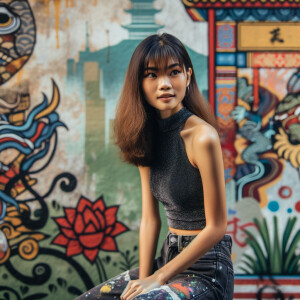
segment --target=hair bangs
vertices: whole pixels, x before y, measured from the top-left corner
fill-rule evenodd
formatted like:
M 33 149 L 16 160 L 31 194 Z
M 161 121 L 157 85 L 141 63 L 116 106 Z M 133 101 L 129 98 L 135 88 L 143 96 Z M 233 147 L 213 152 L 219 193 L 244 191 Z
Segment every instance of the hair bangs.
M 173 59 L 177 64 L 177 61 L 182 68 L 184 65 L 184 59 L 180 53 L 179 53 L 175 47 L 174 48 L 169 45 L 165 44 L 163 44 L 161 40 L 158 44 L 153 44 L 146 56 L 145 58 L 144 65 L 144 70 L 147 70 L 150 66 L 151 68 L 153 67 L 158 69 L 165 70 L 167 69 L 169 65 L 169 61 Z M 149 65 L 151 62 L 151 66 Z

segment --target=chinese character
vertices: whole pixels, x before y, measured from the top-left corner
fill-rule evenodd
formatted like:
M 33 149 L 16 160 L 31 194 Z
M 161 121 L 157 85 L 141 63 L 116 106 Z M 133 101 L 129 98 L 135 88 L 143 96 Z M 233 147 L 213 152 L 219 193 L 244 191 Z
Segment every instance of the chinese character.
M 277 28 L 275 29 L 270 32 L 272 35 L 271 41 L 273 44 L 276 40 L 277 41 L 281 43 L 285 42 L 284 41 L 284 40 L 279 38 L 280 32 L 280 28 Z

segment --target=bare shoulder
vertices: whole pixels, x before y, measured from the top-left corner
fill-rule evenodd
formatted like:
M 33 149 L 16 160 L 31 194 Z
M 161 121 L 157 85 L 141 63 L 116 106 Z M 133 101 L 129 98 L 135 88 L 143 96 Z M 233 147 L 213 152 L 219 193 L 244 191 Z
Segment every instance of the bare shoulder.
M 220 147 L 221 149 L 218 133 L 215 128 L 208 123 L 197 116 L 193 115 L 187 119 L 183 128 L 180 133 L 184 143 L 185 147 L 186 153 L 190 162 L 194 167 L 198 168 L 199 163 L 203 160 L 207 160 L 209 156 L 213 155 L 216 151 L 220 153 Z
M 219 143 L 219 136 L 217 130 L 211 125 L 199 117 L 195 115 L 192 115 L 187 121 L 183 129 L 182 136 L 186 135 L 190 141 L 192 145 L 196 147 L 217 144 Z

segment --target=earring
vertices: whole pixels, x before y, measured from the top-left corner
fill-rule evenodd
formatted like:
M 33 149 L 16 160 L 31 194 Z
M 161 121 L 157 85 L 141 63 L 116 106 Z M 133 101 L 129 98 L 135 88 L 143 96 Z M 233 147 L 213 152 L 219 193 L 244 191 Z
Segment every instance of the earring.
M 189 84 L 187 87 L 187 94 L 189 91 Z

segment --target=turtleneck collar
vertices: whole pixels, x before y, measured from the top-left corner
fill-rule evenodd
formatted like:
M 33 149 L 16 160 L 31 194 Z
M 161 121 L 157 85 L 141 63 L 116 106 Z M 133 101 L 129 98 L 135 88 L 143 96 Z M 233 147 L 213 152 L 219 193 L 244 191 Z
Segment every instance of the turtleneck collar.
M 160 130 L 160 131 L 165 132 L 177 129 L 178 128 L 185 122 L 188 117 L 192 115 L 192 113 L 185 107 L 184 107 L 180 109 L 180 110 L 169 117 L 164 119 L 162 119 L 159 117 L 157 117 L 157 121 L 158 127 Z

